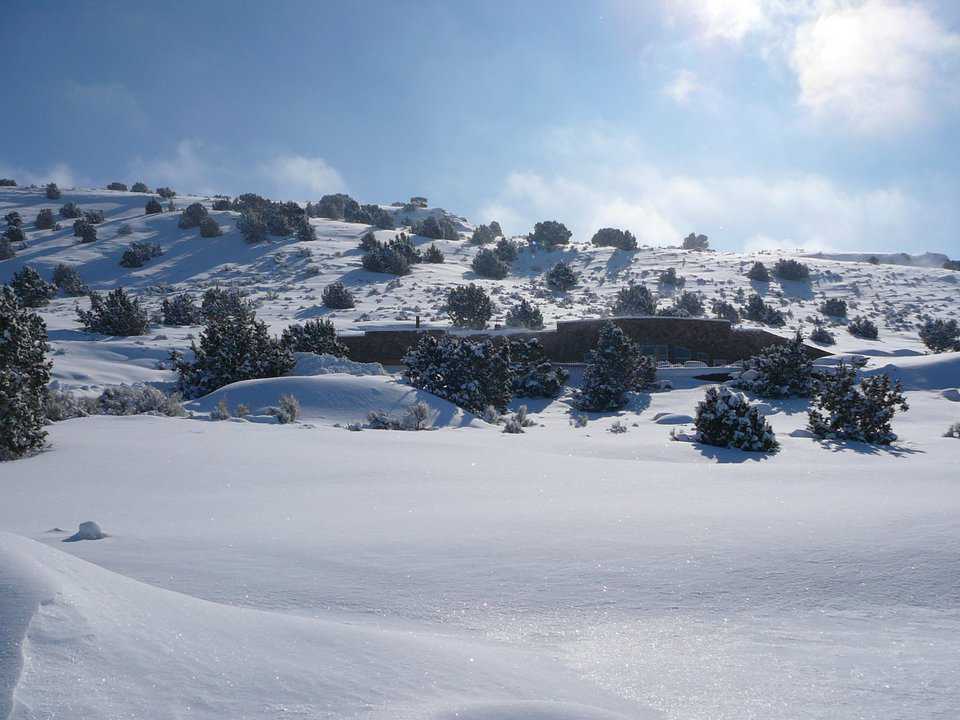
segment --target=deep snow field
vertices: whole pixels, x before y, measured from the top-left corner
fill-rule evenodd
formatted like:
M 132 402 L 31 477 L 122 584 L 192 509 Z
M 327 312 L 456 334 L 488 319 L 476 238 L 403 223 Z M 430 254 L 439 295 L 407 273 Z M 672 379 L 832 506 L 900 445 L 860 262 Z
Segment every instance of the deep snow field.
M 656 286 L 656 271 L 672 266 L 709 299 L 755 289 L 793 313 L 783 335 L 814 314 L 823 296 L 844 296 L 880 326 L 879 341 L 860 340 L 835 327 L 836 351 L 870 355 L 866 372 L 887 372 L 903 382 L 911 409 L 893 420 L 899 439 L 890 447 L 814 441 L 805 430 L 805 400 L 767 401 L 767 415 L 783 447 L 776 455 L 755 455 L 669 439 L 703 396 L 704 386 L 683 368 L 660 371 L 675 389 L 638 396 L 621 413 L 591 414 L 582 428 L 571 424 L 570 397 L 526 401 L 536 425 L 514 436 L 372 367 L 332 373 L 307 356 L 290 377 L 234 384 L 186 405 L 193 418 L 91 416 L 53 424 L 47 452 L 0 466 L 0 718 L 331 718 L 513 720 L 658 718 L 680 720 L 957 718 L 960 709 L 960 441 L 942 435 L 960 416 L 960 352 L 926 357 L 917 336 L 918 313 L 960 318 L 960 272 L 808 257 L 814 282 L 753 284 L 741 275 L 756 258 L 771 266 L 780 254 L 694 253 L 665 247 L 626 253 L 576 243 L 564 252 L 523 256 L 505 281 L 476 280 L 468 267 L 475 249 L 464 242 L 437 241 L 448 257 L 444 265 L 420 265 L 400 280 L 362 271 L 357 243 L 366 226 L 315 219 L 317 242 L 278 240 L 251 248 L 232 227 L 236 214 L 213 212 L 226 233 L 210 240 L 176 227 L 179 212 L 143 218 L 143 194 L 65 190 L 59 202 L 27 189 L 1 190 L 0 215 L 17 208 L 26 219 L 28 246 L 0 265 L 0 282 L 28 263 L 48 279 L 57 262 L 72 263 L 95 290 L 124 285 L 155 307 L 165 292 L 235 284 L 249 291 L 274 331 L 309 317 L 329 316 L 343 332 L 423 320 L 440 326 L 445 287 L 472 280 L 492 289 L 504 312 L 515 297 L 535 298 L 548 320 L 596 316 L 630 277 Z M 59 298 L 41 312 L 49 327 L 56 385 L 91 395 L 112 384 L 148 382 L 167 388 L 174 375 L 161 364 L 171 348 L 184 348 L 200 329 L 156 327 L 141 338 L 108 338 L 79 331 L 71 298 Z M 107 212 L 96 243 L 78 246 L 67 223 L 60 232 L 31 229 L 37 210 L 72 201 Z M 255 408 L 275 403 L 284 392 L 296 394 L 304 412 L 295 425 L 205 419 L 220 397 Z M 429 403 L 438 429 L 431 432 L 346 431 L 372 409 L 398 410 L 418 398 Z M 540 275 L 563 255 L 582 273 L 582 286 L 565 297 L 546 292 Z M 135 271 L 116 265 L 125 245 L 136 239 L 161 243 L 167 254 Z M 322 287 L 339 278 L 356 292 L 358 308 L 330 313 L 319 304 Z M 97 521 L 109 536 L 99 541 L 61 542 L 85 520 Z M 114 238 L 114 226 L 130 222 L 134 235 Z M 628 426 L 622 435 L 608 431 L 617 419 Z

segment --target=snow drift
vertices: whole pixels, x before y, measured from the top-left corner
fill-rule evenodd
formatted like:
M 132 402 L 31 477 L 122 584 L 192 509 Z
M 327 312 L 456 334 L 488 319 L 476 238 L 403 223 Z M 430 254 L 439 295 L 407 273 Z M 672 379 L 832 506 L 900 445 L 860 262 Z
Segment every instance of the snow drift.
M 288 394 L 297 398 L 301 407 L 301 420 L 325 424 L 347 424 L 366 421 L 370 411 L 384 411 L 392 415 L 402 416 L 413 402 L 425 402 L 432 411 L 433 427 L 460 427 L 485 425 L 476 416 L 432 394 L 401 383 L 389 376 L 372 375 L 358 376 L 342 374 L 327 374 L 311 376 L 293 376 L 243 381 L 228 385 L 186 405 L 187 410 L 199 413 L 210 413 L 222 399 L 233 413 L 238 404 L 245 404 L 254 414 L 262 409 L 277 405 L 281 396 Z
M 510 718 L 626 718 L 599 709 L 623 707 L 622 702 L 606 696 L 530 653 L 433 633 L 277 614 L 208 602 L 132 580 L 25 538 L 0 532 L 0 678 L 0 716 L 21 720 L 52 717 L 101 718 L 274 718 L 284 715 L 317 718 L 409 718 L 452 717 L 454 707 L 478 708 L 466 717 L 499 718 L 507 715 L 481 711 L 483 707 L 511 707 Z M 574 715 L 571 703 L 593 701 L 599 704 Z

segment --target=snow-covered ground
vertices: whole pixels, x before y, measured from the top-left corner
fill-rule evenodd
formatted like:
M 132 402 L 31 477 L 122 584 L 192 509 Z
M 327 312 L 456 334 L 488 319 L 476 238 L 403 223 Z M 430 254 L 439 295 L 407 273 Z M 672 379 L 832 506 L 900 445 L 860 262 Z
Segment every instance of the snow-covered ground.
M 953 718 L 960 714 L 960 441 L 942 435 L 960 416 L 960 353 L 923 357 L 914 325 L 919 312 L 958 317 L 957 272 L 805 257 L 816 277 L 810 286 L 773 281 L 757 288 L 794 313 L 784 333 L 814 312 L 823 295 L 851 298 L 881 326 L 878 342 L 857 340 L 838 327 L 836 350 L 870 352 L 869 372 L 888 372 L 903 381 L 911 408 L 893 422 L 900 439 L 888 448 L 814 441 L 806 432 L 803 400 L 767 401 L 767 414 L 783 448 L 769 457 L 670 441 L 675 416 L 692 415 L 704 388 L 681 369 L 663 371 L 677 389 L 638 396 L 624 412 L 591 416 L 582 428 L 571 423 L 569 397 L 526 402 L 536 424 L 516 436 L 368 367 L 330 374 L 322 362 L 302 360 L 295 376 L 233 385 L 188 406 L 195 418 L 87 417 L 51 425 L 49 451 L 0 466 L 0 718 L 462 718 L 484 720 Z M 29 223 L 36 211 L 72 200 L 108 211 L 96 244 L 78 247 L 70 231 L 29 231 L 28 247 L 0 265 L 0 281 L 26 261 L 47 277 L 57 262 L 70 262 L 95 288 L 132 287 L 154 306 L 169 286 L 194 292 L 216 282 L 244 286 L 260 303 L 258 311 L 277 331 L 292 321 L 330 316 L 342 331 L 410 322 L 417 313 L 437 324 L 445 286 L 472 279 L 467 244 L 441 241 L 448 263 L 420 266 L 399 281 L 360 270 L 356 244 L 365 226 L 315 220 L 320 240 L 307 244 L 286 240 L 249 248 L 233 229 L 210 241 L 176 228 L 176 214 L 142 218 L 143 195 L 67 190 L 58 204 L 19 188 L 0 192 L 0 215 L 16 205 Z M 507 281 L 483 281 L 507 307 L 511 297 L 535 297 L 549 320 L 596 315 L 629 277 L 655 284 L 655 271 L 672 265 L 709 298 L 754 288 L 741 274 L 756 256 L 649 249 L 630 254 L 580 245 L 561 253 L 523 257 Z M 71 299 L 57 299 L 46 310 L 58 385 L 90 393 L 117 382 L 171 382 L 162 360 L 199 328 L 155 328 L 143 338 L 105 338 L 78 331 Z M 206 420 L 219 398 L 257 410 L 289 392 L 300 398 L 303 421 L 288 425 Z M 439 429 L 431 432 L 346 431 L 372 408 L 396 412 L 415 398 L 427 401 Z M 168 253 L 137 271 L 115 264 L 130 238 L 113 238 L 111 228 L 125 219 Z M 570 258 L 586 282 L 567 297 L 545 292 L 540 275 L 562 254 Z M 359 307 L 329 314 L 319 303 L 321 287 L 337 278 L 355 289 Z M 62 542 L 88 519 L 98 522 L 108 536 L 98 541 Z M 214 213 L 227 229 L 236 216 Z M 618 419 L 628 432 L 609 432 Z

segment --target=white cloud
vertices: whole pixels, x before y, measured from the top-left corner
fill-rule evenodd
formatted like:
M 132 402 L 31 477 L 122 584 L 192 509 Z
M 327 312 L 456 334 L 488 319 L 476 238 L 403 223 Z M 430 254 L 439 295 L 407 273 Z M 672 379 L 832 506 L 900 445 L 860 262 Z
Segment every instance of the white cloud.
M 321 158 L 296 155 L 283 155 L 275 158 L 263 166 L 263 172 L 273 183 L 278 196 L 301 199 L 329 193 L 339 192 L 346 189 L 346 184 L 338 171 L 329 165 Z
M 36 171 L 0 163 L 0 177 L 11 178 L 17 181 L 19 185 L 44 185 L 52 181 L 62 188 L 77 187 L 78 181 L 74 172 L 68 164 L 63 162 L 58 162 L 46 170 Z
M 831 122 L 840 120 L 844 129 L 870 134 L 914 128 L 935 117 L 945 106 L 956 103 L 960 94 L 960 35 L 945 28 L 923 4 L 909 0 L 669 0 L 668 20 L 687 22 L 699 40 L 707 43 L 724 42 L 756 53 L 773 66 L 776 77 L 786 68 L 796 82 L 799 105 L 815 119 Z
M 896 187 L 857 191 L 844 189 L 825 177 L 813 174 L 766 177 L 736 176 L 697 177 L 666 172 L 656 166 L 625 161 L 613 168 L 606 164 L 583 168 L 575 177 L 563 174 L 548 176 L 532 172 L 512 172 L 498 195 L 480 209 L 478 218 L 500 220 L 507 232 L 527 232 L 537 220 L 559 219 L 575 232 L 575 240 L 587 241 L 600 226 L 629 227 L 643 244 L 676 245 L 689 231 L 708 233 L 719 248 L 804 247 L 815 250 L 904 249 L 924 234 L 918 225 L 938 214 L 940 223 L 955 223 L 934 203 L 930 207 Z
M 688 103 L 692 95 L 701 91 L 703 87 L 695 73 L 689 70 L 683 69 L 676 72 L 673 78 L 664 88 L 664 94 L 670 97 L 679 104 L 684 105 Z
M 956 64 L 960 51 L 960 36 L 944 29 L 923 6 L 885 0 L 872 0 L 857 7 L 839 7 L 798 26 L 790 59 L 799 87 L 799 103 L 819 118 L 844 120 L 854 129 L 868 133 L 888 131 L 923 123 L 937 107 L 937 98 L 946 93 L 956 93 L 958 77 Z
M 134 160 L 131 166 L 131 175 L 139 181 L 144 181 L 151 187 L 168 185 L 183 193 L 207 194 L 231 191 L 218 185 L 217 178 L 222 178 L 225 174 L 217 162 L 211 160 L 212 151 L 201 140 L 183 139 L 178 142 L 172 156 L 145 161 L 139 158 Z

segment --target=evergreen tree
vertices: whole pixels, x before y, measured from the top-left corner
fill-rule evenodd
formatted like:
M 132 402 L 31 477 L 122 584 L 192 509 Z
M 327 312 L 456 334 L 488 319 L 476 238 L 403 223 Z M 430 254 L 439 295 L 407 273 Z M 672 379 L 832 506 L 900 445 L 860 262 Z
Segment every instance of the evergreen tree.
M 204 238 L 209 238 L 221 236 L 223 232 L 218 222 L 213 217 L 207 216 L 200 220 L 199 226 L 200 232 L 200 236 Z
M 505 323 L 508 327 L 521 327 L 534 330 L 539 330 L 544 328 L 544 321 L 542 313 L 538 307 L 525 299 L 521 299 L 519 303 L 510 308 L 506 314 Z
M 513 263 L 518 258 L 519 252 L 519 247 L 516 241 L 505 238 L 501 238 L 496 244 L 494 251 L 500 260 L 508 264 Z
M 25 265 L 20 271 L 14 273 L 10 284 L 21 305 L 31 308 L 46 306 L 56 294 L 56 287 L 51 283 L 45 282 L 34 268 Z
M 445 262 L 445 257 L 443 253 L 435 244 L 431 244 L 423 253 L 423 262 L 433 264 L 441 264 Z
M 769 273 L 763 262 L 756 261 L 747 273 L 747 277 L 752 280 L 760 282 L 767 282 L 771 279 Z
M 808 428 L 816 435 L 824 438 L 852 440 L 875 444 L 889 444 L 896 439 L 890 424 L 897 410 L 907 411 L 909 407 L 904 396 L 899 381 L 893 384 L 888 375 L 882 374 L 863 379 L 858 388 L 856 384 L 857 368 L 841 363 L 833 373 L 825 373 L 818 383 L 817 390 L 808 413 Z
M 927 319 L 921 327 L 919 334 L 921 340 L 928 349 L 935 353 L 960 351 L 960 328 L 956 320 Z
M 481 414 L 489 406 L 504 411 L 512 396 L 509 352 L 505 343 L 498 346 L 490 340 L 474 341 L 448 335 L 423 335 L 416 346 L 411 349 L 404 358 L 406 369 L 404 375 L 413 386 L 430 392 L 476 414 Z
M 43 208 L 38 214 L 35 221 L 35 227 L 42 230 L 53 229 L 56 225 L 56 221 L 52 209 L 47 208 Z
M 847 305 L 846 301 L 840 298 L 829 298 L 822 303 L 819 309 L 821 313 L 828 316 L 841 317 L 846 317 L 847 313 Z
M 171 358 L 178 373 L 178 389 L 187 397 L 198 397 L 235 382 L 251 379 L 277 377 L 289 372 L 295 364 L 292 352 L 284 342 L 269 335 L 266 324 L 256 319 L 254 310 L 246 304 L 237 304 L 227 312 L 207 315 L 199 344 L 192 342 L 193 362 L 189 362 L 178 352 L 171 353 Z
M 346 357 L 349 353 L 348 348 L 338 340 L 333 323 L 324 319 L 307 320 L 303 325 L 297 324 L 290 325 L 283 331 L 281 340 L 294 352 L 306 352 L 318 354 L 329 354 L 339 357 Z
M 78 321 L 87 331 L 111 336 L 133 336 L 145 334 L 149 327 L 147 313 L 138 300 L 125 292 L 123 288 L 117 288 L 107 294 L 105 298 L 97 292 L 90 292 L 90 310 L 84 310 L 77 306 Z
M 493 303 L 489 296 L 483 288 L 472 283 L 466 286 L 458 286 L 448 291 L 447 306 L 449 315 L 454 326 L 476 329 L 484 329 L 493 312 Z
M 774 269 L 774 273 L 780 280 L 806 281 L 810 279 L 809 269 L 807 265 L 793 259 L 781 259 L 777 261 Z
M 150 198 L 145 205 L 145 215 L 155 214 L 159 214 L 163 212 L 163 208 L 159 201 L 154 198 Z
M 56 200 L 61 198 L 61 192 L 56 183 L 50 183 L 45 187 L 45 192 L 47 199 Z
M 847 328 L 849 333 L 855 337 L 872 340 L 878 339 L 878 329 L 875 323 L 865 317 L 857 316 L 849 322 Z
M 86 285 L 75 268 L 62 263 L 57 265 L 53 272 L 52 279 L 54 285 L 60 290 L 66 294 L 72 296 L 78 296 L 86 294 L 89 291 Z
M 485 248 L 481 248 L 474 257 L 471 266 L 474 271 L 478 276 L 491 279 L 502 279 L 506 277 L 509 272 L 509 266 L 501 260 L 495 251 Z
M 188 326 L 200 324 L 204 318 L 200 308 L 189 294 L 182 293 L 177 295 L 163 299 L 161 307 L 162 321 L 165 326 Z
M 545 278 L 547 284 L 550 289 L 559 292 L 567 292 L 576 286 L 579 281 L 579 274 L 574 271 L 566 262 L 560 260 L 551 270 L 546 273 Z
M 598 247 L 607 246 L 614 247 L 621 250 L 630 251 L 636 250 L 638 246 L 637 240 L 629 230 L 626 231 L 614 228 L 600 228 L 594 235 L 591 241 L 593 245 Z
M 570 374 L 564 369 L 550 362 L 545 353 L 541 342 L 533 337 L 528 339 L 507 339 L 512 381 L 512 391 L 515 396 L 532 398 L 537 397 L 553 398 L 559 396 Z
M 547 250 L 551 250 L 558 246 L 568 244 L 573 233 L 562 223 L 551 220 L 536 223 L 533 232 L 529 234 L 528 241 L 531 245 L 539 247 Z
M 745 362 L 744 370 L 737 380 L 737 386 L 751 391 L 763 397 L 777 398 L 793 396 L 808 397 L 814 392 L 814 374 L 812 361 L 805 348 L 802 334 L 798 331 L 793 339 L 782 345 L 772 345 L 765 348 Z
M 643 285 L 632 283 L 626 287 L 619 290 L 612 308 L 613 316 L 644 316 L 656 314 L 656 300 L 650 290 Z
M 690 233 L 683 241 L 682 248 L 688 250 L 705 251 L 709 249 L 709 244 L 708 237 L 702 234 Z
M 326 286 L 322 293 L 322 301 L 325 307 L 332 309 L 348 309 L 355 307 L 355 299 L 351 292 L 344 286 L 342 282 L 338 281 Z
M 12 460 L 37 450 L 43 446 L 46 434 L 43 428 L 45 421 L 45 408 L 52 364 L 45 356 L 49 349 L 45 323 L 37 314 L 22 306 L 10 287 L 0 287 L 0 356 L 0 460 Z
M 583 378 L 583 382 L 576 401 L 577 407 L 582 410 L 602 412 L 620 409 L 626 405 L 626 393 L 630 391 L 641 391 L 653 385 L 655 374 L 655 366 L 652 359 L 641 354 L 638 347 L 628 339 L 621 328 L 608 321 L 601 327 L 596 348 L 589 352 Z
M 725 386 L 713 386 L 706 390 L 705 399 L 698 404 L 695 417 L 696 441 L 709 445 L 758 452 L 774 452 L 780 447 L 771 427 L 757 407 L 751 406 L 744 394 L 733 392 Z
M 201 203 L 196 202 L 189 205 L 184 209 L 178 222 L 178 227 L 182 229 L 188 229 L 200 226 L 202 221 L 208 217 L 208 211 Z

